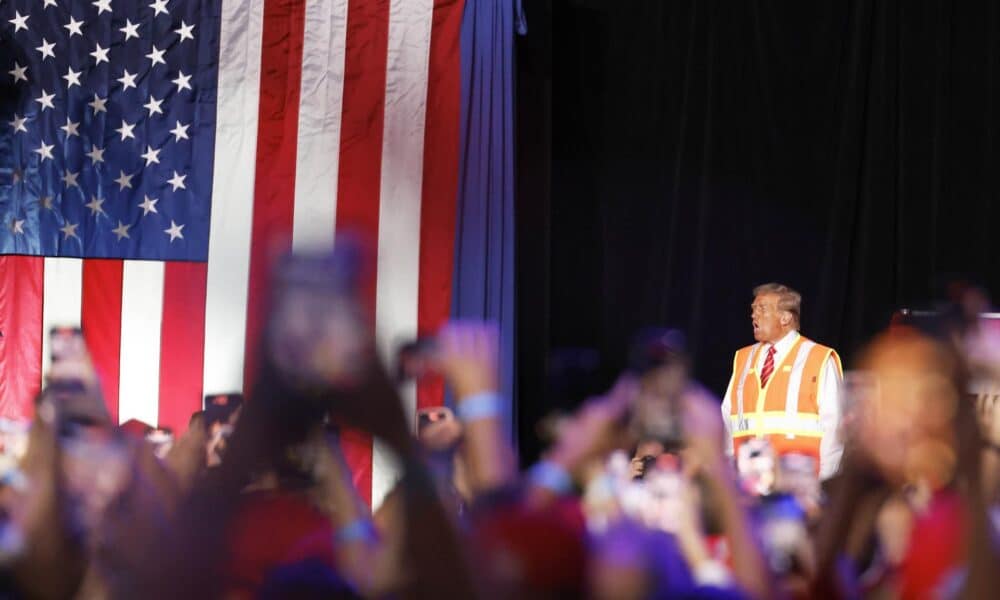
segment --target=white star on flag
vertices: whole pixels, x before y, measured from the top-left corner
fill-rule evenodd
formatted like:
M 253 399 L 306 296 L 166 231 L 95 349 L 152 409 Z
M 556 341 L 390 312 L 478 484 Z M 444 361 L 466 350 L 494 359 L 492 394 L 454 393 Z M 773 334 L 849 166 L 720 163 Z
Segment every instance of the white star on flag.
M 92 216 L 96 217 L 100 214 L 106 214 L 102 207 L 105 200 L 96 196 L 92 196 L 92 201 L 84 205 L 84 206 L 92 211 Z
M 180 175 L 177 171 L 173 171 L 173 177 L 167 181 L 172 186 L 174 193 L 179 189 L 186 189 L 185 180 L 187 175 Z
M 131 225 L 127 225 L 118 220 L 118 227 L 111 231 L 117 236 L 119 242 L 124 238 L 130 238 L 128 231 Z
M 92 166 L 99 162 L 104 162 L 103 154 L 105 150 L 96 146 L 92 146 L 92 150 L 84 155 L 87 156 L 92 160 Z
M 69 31 L 69 37 L 72 38 L 74 34 L 83 36 L 82 32 L 81 27 L 84 23 L 83 21 L 76 21 L 74 17 L 71 14 L 69 23 L 63 26 Z
M 79 172 L 73 172 L 66 170 L 61 180 L 62 180 L 66 188 L 75 187 L 80 187 L 77 181 L 78 175 L 79 177 Z
M 135 88 L 136 86 L 135 82 L 136 74 L 131 74 L 127 69 L 123 69 L 123 76 L 116 81 L 122 83 L 123 87 L 123 91 L 128 90 L 131 86 L 131 88 Z
M 174 220 L 171 220 L 171 227 L 163 231 L 170 236 L 170 240 L 171 244 L 177 238 L 183 239 L 182 230 L 185 226 L 184 224 L 179 225 L 174 222 Z
M 163 57 L 165 50 L 161 50 L 157 49 L 154 44 L 151 52 L 145 56 L 152 61 L 151 68 L 156 66 L 158 64 L 167 64 Z
M 185 75 L 183 71 L 179 71 L 178 77 L 172 81 L 178 88 L 178 93 L 185 89 L 192 90 L 192 86 L 189 84 L 191 77 L 190 75 Z
M 47 8 L 51 6 L 57 6 L 56 1 L 57 0 L 43 0 L 44 4 L 43 3 L 43 8 Z
M 21 219 L 13 219 L 11 225 L 11 229 L 12 233 L 17 234 L 24 234 L 23 227 L 25 220 Z
M 19 117 L 16 113 L 13 120 L 9 122 L 13 128 L 15 133 L 20 132 L 27 132 L 27 128 L 25 127 L 26 117 Z
M 93 110 L 95 115 L 101 112 L 107 112 L 106 106 L 107 100 L 106 98 L 100 98 L 95 92 L 94 96 L 94 100 L 88 104 Z
M 133 130 L 137 124 L 130 124 L 123 120 L 121 127 L 116 130 L 121 136 L 121 141 L 124 141 L 128 138 L 135 139 L 135 134 L 134 136 Z
M 69 117 L 67 117 L 66 124 L 59 128 L 66 133 L 67 137 L 79 136 L 78 128 L 80 124 L 79 122 L 72 122 Z
M 50 196 L 42 196 L 39 200 L 40 205 L 44 208 L 50 210 L 52 209 L 52 202 L 53 198 Z
M 131 180 L 133 177 L 133 175 L 129 175 L 122 171 L 120 173 L 120 177 L 114 180 L 115 183 L 119 184 L 120 188 L 120 192 L 126 188 L 132 188 Z
M 151 9 L 155 11 L 154 13 L 154 17 L 164 13 L 170 15 L 166 7 L 168 0 L 154 0 L 150 6 Z
M 26 23 L 30 15 L 21 15 L 19 11 L 15 11 L 15 18 L 9 20 L 9 22 L 13 24 L 15 29 L 15 34 L 22 29 L 28 30 L 28 28 Z
M 12 75 L 15 83 L 21 80 L 27 82 L 28 80 L 26 74 L 28 67 L 26 66 L 21 66 L 16 60 L 15 62 L 14 67 L 11 71 L 7 72 Z
M 72 67 L 68 67 L 67 74 L 62 77 L 67 81 L 68 85 L 67 89 L 71 89 L 75 85 L 80 86 L 80 75 L 83 73 L 79 71 L 73 71 Z
M 42 162 L 47 159 L 53 159 L 52 150 L 54 149 L 54 145 L 46 145 L 42 140 L 41 146 L 32 152 L 39 154 Z
M 126 19 L 125 27 L 118 29 L 125 34 L 125 41 L 128 41 L 131 37 L 139 38 L 138 29 L 141 24 L 134 24 L 128 19 Z
M 101 62 L 110 62 L 108 57 L 108 53 L 111 48 L 102 48 L 100 44 L 96 42 L 94 51 L 89 54 L 96 59 L 95 66 L 101 64 Z
M 180 43 L 187 39 L 194 40 L 193 30 L 196 25 L 187 25 L 183 19 L 181 22 L 181 27 L 174 31 L 180 36 Z
M 67 222 L 67 224 L 59 230 L 64 234 L 64 241 L 69 239 L 70 237 L 77 238 L 76 230 L 80 224 L 74 224 Z
M 150 213 L 158 213 L 155 206 L 158 201 L 157 199 L 149 197 L 148 195 L 144 195 L 144 201 L 138 205 L 143 209 L 143 215 L 144 217 Z
M 149 100 L 144 106 L 149 112 L 149 116 L 152 116 L 154 114 L 163 114 L 161 107 L 163 100 L 158 100 L 151 96 Z
M 43 111 L 47 108 L 54 109 L 53 99 L 55 98 L 54 94 L 48 94 L 43 88 L 42 95 L 35 100 L 43 107 L 39 111 Z
M 113 12 L 110 6 L 111 0 L 94 0 L 93 4 L 98 10 L 98 15 L 102 15 L 104 11 Z
M 159 164 L 159 156 L 160 150 L 154 150 L 151 146 L 147 145 L 147 151 L 140 156 L 145 159 L 147 167 L 154 163 Z
M 55 58 L 54 48 L 56 43 L 50 43 L 44 38 L 42 38 L 42 45 L 36 48 L 42 55 L 41 61 L 43 61 L 47 58 Z
M 169 132 L 175 136 L 175 142 L 178 142 L 182 139 L 190 139 L 188 135 L 187 131 L 190 125 L 182 125 L 180 121 L 176 121 L 176 125 L 174 129 Z

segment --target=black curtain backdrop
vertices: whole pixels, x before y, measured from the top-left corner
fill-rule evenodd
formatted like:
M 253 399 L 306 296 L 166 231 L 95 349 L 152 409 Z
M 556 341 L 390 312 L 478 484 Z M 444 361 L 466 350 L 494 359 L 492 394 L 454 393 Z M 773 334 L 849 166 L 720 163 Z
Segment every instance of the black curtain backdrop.
M 720 395 L 725 389 L 734 350 L 753 341 L 748 317 L 752 286 L 769 281 L 785 282 L 804 294 L 802 332 L 851 356 L 900 306 L 926 306 L 952 277 L 970 277 L 995 293 L 1000 289 L 998 112 L 1000 3 L 971 1 L 773 0 L 560 1 L 527 3 L 528 16 L 552 10 L 552 30 L 533 27 L 520 49 L 521 175 L 551 158 L 551 181 L 530 174 L 519 189 L 519 351 L 522 451 L 528 461 L 539 449 L 528 441 L 533 421 L 553 407 L 575 400 L 566 395 L 566 379 L 601 386 L 623 365 L 629 336 L 639 327 L 655 324 L 676 325 L 688 333 L 699 378 Z M 532 92 L 539 79 L 537 60 L 551 52 L 551 122 Z M 567 356 L 590 360 L 586 353 L 566 353 L 565 348 L 592 348 L 600 361 L 597 377 L 586 379 L 587 367 L 565 370 Z M 551 151 L 538 149 L 539 120 L 551 125 Z

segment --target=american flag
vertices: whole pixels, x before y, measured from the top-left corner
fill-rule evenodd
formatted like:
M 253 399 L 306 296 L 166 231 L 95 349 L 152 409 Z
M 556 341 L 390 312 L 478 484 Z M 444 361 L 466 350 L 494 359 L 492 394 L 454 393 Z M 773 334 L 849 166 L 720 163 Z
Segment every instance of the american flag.
M 257 341 L 270 261 L 288 248 L 330 247 L 336 231 L 345 227 L 369 233 L 377 244 L 377 277 L 369 296 L 382 349 L 436 328 L 447 317 L 450 302 L 458 163 L 461 0 L 10 0 L 0 4 L 1 78 L 7 77 L 0 152 L 0 392 L 0 418 L 28 417 L 48 360 L 48 328 L 81 323 L 113 417 L 183 430 L 191 413 L 201 408 L 203 394 L 241 391 L 252 378 L 252 351 Z M 394 468 L 378 444 L 357 433 L 344 442 L 356 481 L 365 498 L 377 503 L 393 483 Z M 403 391 L 409 409 L 440 402 L 440 388 L 430 385 Z

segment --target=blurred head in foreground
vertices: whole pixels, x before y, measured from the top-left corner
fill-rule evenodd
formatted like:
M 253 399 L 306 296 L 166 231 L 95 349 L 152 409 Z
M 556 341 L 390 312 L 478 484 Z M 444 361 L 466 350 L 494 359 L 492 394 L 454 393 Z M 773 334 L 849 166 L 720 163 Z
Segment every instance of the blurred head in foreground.
M 951 483 L 955 477 L 959 453 L 957 429 L 961 410 L 963 381 L 961 361 L 949 347 L 913 329 L 898 327 L 874 340 L 864 353 L 859 367 L 870 376 L 871 385 L 865 388 L 866 398 L 858 398 L 857 442 L 884 478 L 895 485 L 919 483 L 938 489 Z

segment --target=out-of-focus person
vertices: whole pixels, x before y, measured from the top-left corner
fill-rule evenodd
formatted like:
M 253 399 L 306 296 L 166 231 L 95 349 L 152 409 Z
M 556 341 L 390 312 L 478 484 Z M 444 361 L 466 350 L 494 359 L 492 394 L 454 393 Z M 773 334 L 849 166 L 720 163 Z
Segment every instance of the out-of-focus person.
M 722 410 L 735 455 L 743 443 L 754 438 L 766 438 L 779 455 L 798 454 L 814 457 L 821 480 L 832 477 L 837 472 L 844 446 L 838 437 L 839 411 L 839 384 L 843 372 L 840 358 L 835 350 L 807 338 L 800 333 L 801 295 L 787 286 L 775 282 L 755 287 L 751 315 L 755 343 L 736 351 L 732 374 L 722 405 Z
M 877 588 L 899 598 L 993 597 L 997 588 L 997 550 L 991 536 L 982 494 L 979 466 L 982 441 L 976 421 L 973 401 L 967 396 L 966 365 L 952 344 L 906 327 L 897 327 L 876 339 L 863 354 L 858 364 L 867 381 L 864 386 L 855 386 L 851 446 L 843 468 L 844 479 L 827 511 L 820 535 L 820 576 L 812 590 L 821 597 L 841 597 L 852 586 L 860 593 Z M 866 559 L 865 540 L 874 537 L 876 544 L 875 560 Z M 859 574 L 867 561 L 875 564 L 863 576 Z M 844 575 L 854 573 L 854 582 Z M 878 570 L 877 580 L 870 576 Z

